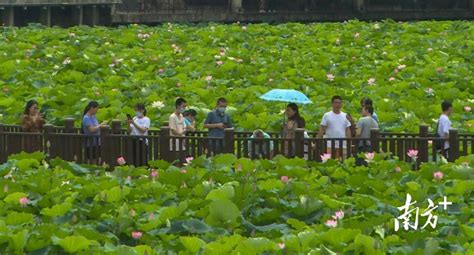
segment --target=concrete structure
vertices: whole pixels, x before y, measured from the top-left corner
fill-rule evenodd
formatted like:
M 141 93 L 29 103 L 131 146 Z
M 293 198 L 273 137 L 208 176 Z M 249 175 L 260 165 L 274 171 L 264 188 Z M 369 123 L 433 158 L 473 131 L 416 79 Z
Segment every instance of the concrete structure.
M 107 25 L 137 23 L 153 24 L 165 22 L 278 22 L 299 21 L 303 22 L 322 21 L 342 21 L 351 19 L 370 20 L 392 19 L 397 20 L 454 19 L 474 20 L 474 0 L 129 0 L 0 0 L 0 22 L 4 25 L 24 26 L 30 23 L 39 23 L 49 26 L 59 26 L 66 27 L 76 25 Z
M 111 15 L 114 9 L 115 4 L 121 3 L 121 0 L 0 0 L 0 20 L 3 26 L 24 26 L 30 23 L 40 23 L 46 26 L 56 26 L 67 27 L 77 25 L 108 25 L 111 21 Z

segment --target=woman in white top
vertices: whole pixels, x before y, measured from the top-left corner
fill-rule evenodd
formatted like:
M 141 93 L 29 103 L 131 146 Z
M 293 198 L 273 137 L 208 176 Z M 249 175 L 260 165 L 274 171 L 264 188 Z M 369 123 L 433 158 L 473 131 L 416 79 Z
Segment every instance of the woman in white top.
M 128 130 L 132 136 L 148 136 L 148 131 L 150 127 L 150 119 L 146 115 L 146 110 L 144 104 L 139 103 L 135 107 L 135 115 L 133 119 L 127 118 Z M 135 166 L 142 165 L 146 165 L 148 160 L 148 139 L 144 138 L 139 138 L 137 139 L 133 139 L 132 142 L 134 155 L 133 162 Z

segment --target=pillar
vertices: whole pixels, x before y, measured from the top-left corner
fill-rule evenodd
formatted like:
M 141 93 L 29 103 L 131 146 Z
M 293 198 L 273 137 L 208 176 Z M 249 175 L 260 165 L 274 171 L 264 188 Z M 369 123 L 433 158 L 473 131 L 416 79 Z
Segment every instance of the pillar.
M 365 9 L 365 4 L 364 0 L 354 0 L 354 6 L 357 12 L 358 11 L 364 11 Z
M 4 26 L 14 26 L 14 7 L 12 6 L 7 6 L 5 7 L 4 8 L 2 18 L 2 24 L 4 24 Z
M 51 7 L 49 6 L 45 6 L 41 8 L 40 19 L 40 23 L 45 26 L 50 27 L 51 25 Z
M 231 8 L 232 12 L 240 12 L 240 11 L 242 8 L 242 0 L 231 0 Z
M 84 11 L 84 7 L 81 5 L 73 7 L 73 18 L 72 16 L 73 21 L 73 25 L 83 25 L 84 21 L 84 14 L 83 16 Z

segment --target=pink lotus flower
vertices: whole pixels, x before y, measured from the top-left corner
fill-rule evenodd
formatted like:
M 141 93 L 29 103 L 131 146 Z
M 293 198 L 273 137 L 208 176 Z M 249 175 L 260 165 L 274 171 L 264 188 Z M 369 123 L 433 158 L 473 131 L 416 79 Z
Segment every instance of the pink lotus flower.
M 402 64 L 397 67 L 399 70 L 404 70 L 402 69 L 406 68 L 406 65 Z
M 126 164 L 126 162 L 124 158 L 123 157 L 119 157 L 118 159 L 117 157 L 117 163 L 118 165 L 122 165 Z
M 370 78 L 369 80 L 368 78 L 368 82 L 367 80 L 368 85 L 374 85 L 376 81 L 376 79 L 374 78 Z
M 344 212 L 341 210 L 337 211 L 336 211 L 334 216 L 332 217 L 337 220 L 338 219 L 343 219 L 344 217 Z
M 391 77 L 390 76 L 389 81 L 394 81 L 395 79 L 395 77 Z
M 443 172 L 439 171 L 433 173 L 433 178 L 437 180 L 441 180 L 442 179 L 444 175 Z
M 210 75 L 209 75 L 205 77 L 205 80 L 209 82 L 211 81 L 213 77 Z
M 164 73 L 165 70 L 162 68 L 160 68 L 159 71 L 159 73 Z
M 151 172 L 151 176 L 153 179 L 157 177 L 158 177 L 159 174 L 157 170 L 152 170 Z
M 369 152 L 365 153 L 365 161 L 368 162 L 372 162 L 374 160 L 375 154 L 374 152 Z
M 132 231 L 132 238 L 136 240 L 140 239 L 142 236 L 143 235 L 142 232 L 138 231 L 134 231 L 133 233 Z
M 418 154 L 418 150 L 412 149 L 410 149 L 407 154 L 410 158 L 415 159 L 417 158 Z
M 320 156 L 323 163 L 327 162 L 330 158 L 331 160 L 331 154 L 329 153 L 325 153 Z
M 401 172 L 401 169 L 398 165 L 395 169 L 395 172 L 398 172 L 396 173 Z
M 278 243 L 278 247 L 283 250 L 283 248 L 284 250 L 286 246 L 285 243 Z
M 427 94 L 432 95 L 434 94 L 434 90 L 430 87 L 431 88 L 427 88 L 426 91 Z
M 220 66 L 221 65 L 223 65 L 223 61 L 220 61 L 220 60 L 215 63 Z
M 19 202 L 22 207 L 26 206 L 30 201 L 27 197 L 23 197 L 19 199 Z
M 281 176 L 281 178 L 280 178 L 283 183 L 287 184 L 289 181 L 289 177 L 287 176 Z
M 186 174 L 187 172 L 187 170 L 186 169 L 182 169 L 180 172 L 183 174 Z
M 326 76 L 328 81 L 333 81 L 335 77 L 336 76 L 330 73 L 329 72 Z
M 464 106 L 464 111 L 469 112 L 473 109 L 469 106 Z
M 183 164 L 185 165 L 189 165 L 192 161 L 194 158 L 192 157 L 186 157 L 185 159 L 186 163 Z
M 331 227 L 333 228 L 337 226 L 337 221 L 332 219 L 328 219 L 330 220 L 327 220 L 325 224 L 326 226 Z

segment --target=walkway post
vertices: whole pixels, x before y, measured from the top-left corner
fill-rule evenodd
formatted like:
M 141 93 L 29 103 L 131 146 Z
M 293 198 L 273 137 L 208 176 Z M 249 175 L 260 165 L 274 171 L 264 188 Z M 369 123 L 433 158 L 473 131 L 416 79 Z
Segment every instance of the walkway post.
M 449 132 L 449 139 L 448 160 L 450 162 L 454 162 L 459 156 L 459 141 L 458 130 L 456 129 L 450 129 Z
M 304 133 L 305 129 L 299 128 L 298 127 L 295 131 L 295 156 L 300 158 L 304 158 Z
M 418 141 L 418 147 L 420 155 L 420 159 L 419 162 L 428 162 L 428 140 L 423 139 Z M 428 136 L 428 125 L 424 124 L 420 124 L 422 125 L 419 125 L 419 137 L 422 138 L 427 138 Z

